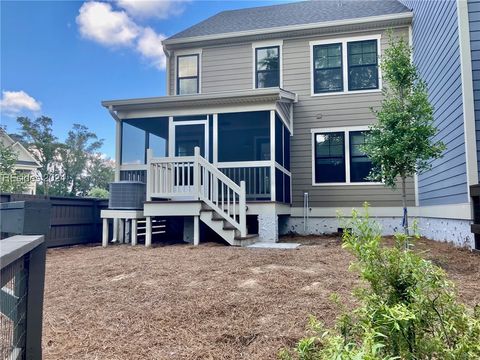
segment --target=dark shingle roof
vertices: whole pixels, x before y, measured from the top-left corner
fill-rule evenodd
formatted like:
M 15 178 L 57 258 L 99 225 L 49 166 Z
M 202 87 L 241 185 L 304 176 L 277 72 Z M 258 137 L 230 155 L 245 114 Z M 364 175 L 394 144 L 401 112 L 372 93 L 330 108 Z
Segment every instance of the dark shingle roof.
M 235 10 L 221 12 L 191 27 L 172 36 L 167 40 L 237 32 L 295 25 L 300 25 L 359 18 L 410 12 L 408 8 L 396 0 L 313 0 L 300 2 Z

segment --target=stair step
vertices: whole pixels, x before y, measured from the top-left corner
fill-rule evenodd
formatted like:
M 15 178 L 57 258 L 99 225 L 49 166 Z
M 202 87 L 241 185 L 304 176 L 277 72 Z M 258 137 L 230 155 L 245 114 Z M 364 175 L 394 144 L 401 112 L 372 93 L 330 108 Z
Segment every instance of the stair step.
M 238 240 L 246 240 L 254 238 L 260 236 L 257 234 L 247 234 L 245 237 L 237 236 L 233 239 Z

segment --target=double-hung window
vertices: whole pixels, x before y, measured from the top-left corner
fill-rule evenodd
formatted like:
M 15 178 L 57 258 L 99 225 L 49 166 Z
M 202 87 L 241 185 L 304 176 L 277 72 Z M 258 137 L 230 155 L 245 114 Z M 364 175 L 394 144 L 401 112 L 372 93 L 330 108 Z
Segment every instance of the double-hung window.
M 259 47 L 255 48 L 255 87 L 257 88 L 280 87 L 280 46 L 270 46 L 268 47 Z
M 337 44 L 319 45 L 313 46 L 313 51 L 314 91 L 315 93 L 334 92 L 343 91 L 343 81 L 342 58 L 342 43 Z
M 199 54 L 194 54 L 192 55 L 181 55 L 177 56 L 177 68 L 176 91 L 177 95 L 195 94 L 199 93 Z
M 367 41 L 357 41 L 348 43 L 348 82 L 350 91 L 370 89 L 378 89 L 378 71 L 377 40 L 369 40 Z
M 368 130 L 346 129 L 317 129 L 312 130 L 313 148 L 312 160 L 313 170 L 312 180 L 314 185 L 329 184 L 373 183 L 368 178 L 372 168 L 372 162 L 362 150 Z
M 312 69 L 312 95 L 318 94 L 341 93 L 353 93 L 359 91 L 374 91 L 380 88 L 380 81 L 378 60 L 380 36 L 374 36 L 373 38 L 349 39 L 338 39 L 331 41 L 315 41 L 311 42 Z
M 315 148 L 315 183 L 328 183 L 345 182 L 346 178 L 345 165 L 345 138 L 343 132 L 330 132 L 328 133 L 318 133 L 314 134 Z

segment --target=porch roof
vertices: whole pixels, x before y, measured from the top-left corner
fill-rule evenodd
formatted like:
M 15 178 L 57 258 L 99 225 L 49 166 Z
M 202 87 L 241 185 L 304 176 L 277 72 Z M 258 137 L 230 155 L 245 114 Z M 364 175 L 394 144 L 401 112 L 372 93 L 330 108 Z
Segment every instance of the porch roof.
M 146 109 L 154 109 L 163 110 L 181 107 L 200 107 L 222 105 L 236 105 L 262 103 L 270 102 L 274 103 L 279 102 L 292 103 L 297 100 L 297 95 L 289 91 L 279 88 L 269 88 L 267 89 L 258 89 L 211 93 L 206 94 L 180 95 L 156 97 L 116 100 L 102 101 L 101 105 L 112 111 L 124 111 Z

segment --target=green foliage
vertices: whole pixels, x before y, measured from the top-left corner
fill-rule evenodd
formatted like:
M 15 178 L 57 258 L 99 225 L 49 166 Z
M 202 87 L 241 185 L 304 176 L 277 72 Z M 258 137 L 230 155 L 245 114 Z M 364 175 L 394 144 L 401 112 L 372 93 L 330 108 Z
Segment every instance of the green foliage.
M 103 188 L 93 187 L 95 188 L 93 188 L 89 190 L 87 195 L 90 197 L 96 198 L 107 199 L 109 198 L 109 191 Z
M 6 146 L 0 141 L 0 193 L 18 193 L 23 191 L 27 188 L 27 183 L 22 181 L 16 178 L 15 166 L 18 159 L 18 154 L 10 147 Z
M 303 360 L 320 359 L 445 359 L 480 359 L 480 314 L 472 312 L 463 305 L 457 302 L 454 286 L 447 278 L 444 271 L 412 251 L 403 247 L 404 242 L 413 242 L 415 239 L 403 234 L 395 235 L 395 243 L 393 247 L 382 246 L 381 227 L 369 218 L 367 205 L 363 217 L 354 211 L 351 220 L 343 227 L 351 230 L 346 231 L 343 237 L 343 247 L 350 251 L 356 258 L 356 262 L 352 264 L 352 269 L 358 271 L 366 284 L 354 292 L 360 304 L 357 308 L 340 316 L 335 330 L 326 330 L 314 319 L 310 319 L 310 336 L 300 341 L 292 353 L 284 350 L 278 355 L 283 359 L 299 359 Z
M 52 119 L 43 116 L 34 120 L 24 117 L 20 117 L 16 120 L 21 126 L 21 134 L 16 136 L 31 152 L 41 166 L 40 171 L 42 180 L 37 190 L 38 194 L 69 196 L 86 196 L 91 189 L 96 187 L 107 190 L 109 182 L 113 181 L 114 173 L 114 165 L 112 161 L 102 156 L 98 152 L 103 144 L 103 140 L 99 139 L 96 134 L 83 125 L 73 124 L 72 128 L 68 133 L 65 143 L 60 143 L 53 133 L 52 127 L 53 123 Z
M 389 45 L 386 49 L 380 65 L 383 78 L 386 83 L 382 105 L 379 110 L 373 110 L 379 122 L 372 126 L 367 136 L 365 145 L 363 149 L 373 163 L 373 169 L 369 177 L 377 181 L 382 180 L 387 186 L 395 188 L 397 177 L 405 178 L 429 169 L 431 167 L 430 160 L 440 158 L 445 146 L 440 140 L 432 144 L 432 138 L 437 134 L 437 130 L 433 123 L 433 108 L 429 102 L 426 83 L 420 79 L 412 59 L 412 50 L 403 38 L 397 40 L 390 34 Z
M 48 195 L 53 179 L 49 176 L 54 169 L 55 162 L 58 155 L 58 149 L 60 145 L 57 137 L 53 135 L 53 131 L 52 127 L 53 123 L 51 118 L 44 116 L 42 116 L 34 120 L 27 117 L 20 117 L 16 119 L 21 128 L 21 132 L 17 137 L 26 147 L 41 166 L 38 170 L 40 173 L 43 180 L 40 185 L 41 185 L 41 193 Z

